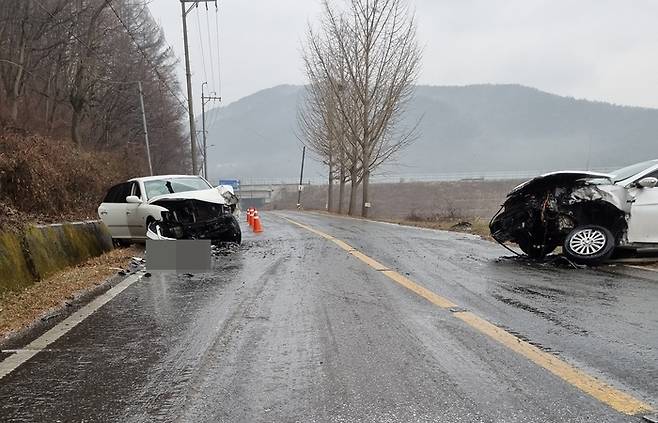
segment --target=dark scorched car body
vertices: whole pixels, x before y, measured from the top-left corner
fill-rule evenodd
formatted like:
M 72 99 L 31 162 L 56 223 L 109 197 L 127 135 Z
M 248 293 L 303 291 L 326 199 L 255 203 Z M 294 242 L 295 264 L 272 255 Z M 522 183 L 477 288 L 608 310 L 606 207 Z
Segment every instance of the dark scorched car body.
M 590 172 L 557 172 L 538 177 L 519 186 L 509 193 L 500 211 L 495 215 L 490 224 L 491 235 L 501 244 L 510 241 L 518 244 L 523 252 L 534 258 L 541 258 L 550 253 L 557 247 L 564 244 L 569 234 L 577 228 L 590 226 L 602 232 L 608 231 L 612 239 L 623 242 L 627 228 L 628 205 L 626 203 L 626 193 L 624 188 L 613 184 L 608 175 Z M 614 243 L 605 247 L 602 256 L 608 256 L 615 247 Z
M 215 189 L 189 192 L 162 196 L 153 200 L 151 204 L 160 208 L 161 219 L 151 222 L 147 229 L 147 238 L 157 240 L 190 239 L 208 239 L 214 242 L 228 242 L 241 243 L 241 229 L 236 217 L 237 204 L 239 200 L 237 196 L 223 186 Z
M 161 212 L 162 220 L 151 222 L 148 228 L 151 239 L 208 239 L 220 242 L 241 242 L 241 233 L 239 225 L 229 205 L 213 203 L 194 199 L 165 199 L 152 203 L 168 210 Z

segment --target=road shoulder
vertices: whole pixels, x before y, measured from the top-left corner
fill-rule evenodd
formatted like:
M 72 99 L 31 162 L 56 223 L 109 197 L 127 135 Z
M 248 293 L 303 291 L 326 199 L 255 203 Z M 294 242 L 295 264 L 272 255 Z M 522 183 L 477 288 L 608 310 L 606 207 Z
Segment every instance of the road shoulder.
M 116 249 L 103 255 L 88 260 L 80 265 L 68 268 L 19 292 L 12 292 L 0 297 L 0 349 L 12 349 L 29 342 L 123 280 L 129 272 L 134 257 L 143 257 L 143 247 L 132 247 L 123 249 Z

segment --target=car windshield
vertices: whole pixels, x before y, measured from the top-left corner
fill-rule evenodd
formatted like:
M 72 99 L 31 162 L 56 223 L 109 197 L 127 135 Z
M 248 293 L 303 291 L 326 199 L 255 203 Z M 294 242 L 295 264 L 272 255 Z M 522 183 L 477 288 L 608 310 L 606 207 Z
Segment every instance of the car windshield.
M 651 167 L 657 164 L 657 162 L 653 160 L 635 164 L 619 169 L 615 171 L 611 172 L 612 178 L 615 182 L 620 182 L 646 170 Z
M 203 190 L 212 188 L 205 180 L 195 177 L 190 177 L 188 178 L 171 178 L 156 180 L 145 181 L 144 185 L 147 197 L 149 199 L 157 196 L 175 193 Z

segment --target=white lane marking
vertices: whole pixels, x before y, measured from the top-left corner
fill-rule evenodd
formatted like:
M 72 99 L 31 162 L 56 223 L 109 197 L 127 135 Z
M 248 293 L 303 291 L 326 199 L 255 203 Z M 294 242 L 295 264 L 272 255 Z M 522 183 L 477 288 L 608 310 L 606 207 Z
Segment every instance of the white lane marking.
M 142 274 L 132 274 L 115 286 L 99 296 L 89 303 L 55 326 L 23 348 L 15 350 L 16 352 L 0 362 L 0 380 L 9 374 L 41 351 L 45 350 L 47 346 L 54 342 L 65 334 L 131 285 L 141 279 Z M 5 350 L 10 352 L 13 350 Z

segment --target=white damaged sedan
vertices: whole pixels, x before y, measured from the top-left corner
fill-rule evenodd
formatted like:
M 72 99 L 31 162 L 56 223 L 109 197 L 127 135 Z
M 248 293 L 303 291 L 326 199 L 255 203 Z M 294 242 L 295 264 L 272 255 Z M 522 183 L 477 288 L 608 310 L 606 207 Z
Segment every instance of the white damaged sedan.
M 215 242 L 228 242 L 241 243 L 241 231 L 237 218 L 239 201 L 232 188 L 227 186 L 212 187 L 210 183 L 200 176 L 179 175 L 167 175 L 137 178 L 112 186 L 98 209 L 99 216 L 109 229 L 113 239 L 118 243 L 126 244 L 134 240 L 155 239 L 209 239 Z

